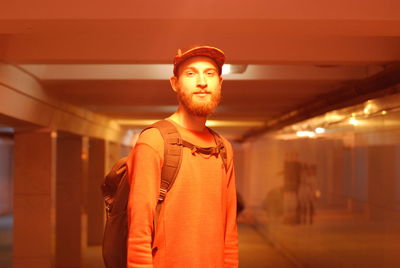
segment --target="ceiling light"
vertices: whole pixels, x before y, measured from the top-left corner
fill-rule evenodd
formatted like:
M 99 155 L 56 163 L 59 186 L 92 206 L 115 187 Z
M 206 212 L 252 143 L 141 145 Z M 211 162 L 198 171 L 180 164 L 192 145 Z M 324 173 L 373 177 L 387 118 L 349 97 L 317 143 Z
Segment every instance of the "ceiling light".
M 207 120 L 206 122 L 206 126 L 211 127 L 260 127 L 264 126 L 265 122 L 261 121 L 239 121 L 219 120 Z
M 315 133 L 312 131 L 297 131 L 296 134 L 299 137 L 315 137 Z
M 363 110 L 364 114 L 368 114 L 366 115 L 376 112 L 378 110 L 377 107 L 378 109 L 377 105 L 375 105 L 372 101 L 368 101 Z
M 244 74 L 247 69 L 248 65 L 238 65 L 224 64 L 222 68 L 222 73 L 223 75 L 228 74 Z
M 349 124 L 354 125 L 355 125 L 355 126 L 360 124 L 360 123 L 355 117 L 351 117 L 349 120 Z
M 220 120 L 206 120 L 206 125 L 210 127 L 260 127 L 264 126 L 265 122 L 263 121 L 240 121 Z M 121 126 L 128 127 L 144 127 L 152 124 L 161 119 L 117 119 L 116 122 L 117 123 Z
M 222 67 L 222 72 L 223 76 L 225 74 L 230 74 L 231 72 L 231 65 L 229 64 L 224 64 Z

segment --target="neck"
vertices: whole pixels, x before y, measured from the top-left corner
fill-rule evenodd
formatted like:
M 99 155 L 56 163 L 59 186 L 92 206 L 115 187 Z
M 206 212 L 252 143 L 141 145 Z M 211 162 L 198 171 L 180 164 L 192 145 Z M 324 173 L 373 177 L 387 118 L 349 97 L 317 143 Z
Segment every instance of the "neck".
M 207 120 L 207 117 L 201 117 L 192 115 L 187 112 L 183 107 L 179 106 L 178 110 L 169 118 L 181 126 L 187 129 L 197 131 L 204 131 L 206 128 L 205 124 Z

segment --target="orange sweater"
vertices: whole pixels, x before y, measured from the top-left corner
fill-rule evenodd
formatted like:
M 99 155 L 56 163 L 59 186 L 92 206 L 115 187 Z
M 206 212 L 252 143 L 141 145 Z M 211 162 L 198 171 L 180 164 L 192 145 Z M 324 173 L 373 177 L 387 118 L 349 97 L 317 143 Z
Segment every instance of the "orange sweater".
M 228 141 L 223 140 L 227 147 L 228 157 L 228 167 L 227 172 L 220 157 L 190 153 L 190 149 L 184 147 L 182 164 L 174 185 L 168 193 L 161 210 L 152 249 L 153 222 L 159 189 L 161 168 L 163 164 L 164 152 L 164 141 L 157 129 L 149 129 L 142 133 L 128 160 L 128 170 L 131 183 L 131 189 L 128 207 L 129 230 L 128 243 L 128 256 L 127 267 L 131 268 L 136 267 L 178 267 L 205 268 L 238 267 L 238 243 L 236 217 L 236 197 L 235 180 L 232 156 L 232 148 Z M 198 146 L 207 147 L 216 146 L 213 137 L 209 132 L 198 132 L 185 129 L 175 124 L 178 128 L 182 138 Z

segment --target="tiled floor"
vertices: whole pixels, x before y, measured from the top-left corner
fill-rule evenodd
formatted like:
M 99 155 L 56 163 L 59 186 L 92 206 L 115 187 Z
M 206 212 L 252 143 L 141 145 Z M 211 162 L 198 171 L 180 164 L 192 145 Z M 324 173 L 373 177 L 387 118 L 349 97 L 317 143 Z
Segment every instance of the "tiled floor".
M 240 268 L 292 268 L 296 267 L 287 260 L 278 250 L 273 247 L 252 227 L 250 225 L 240 224 L 239 227 L 239 236 Z M 101 251 L 101 247 L 90 247 L 87 252 L 87 257 L 85 263 L 85 268 L 98 268 L 102 267 Z
M 365 268 L 400 267 L 400 226 L 397 221 L 373 221 L 341 211 L 319 211 L 313 225 L 268 225 L 264 230 L 264 237 L 250 224 L 239 224 L 239 240 L 240 268 L 297 268 L 301 267 L 314 268 L 346 268 L 361 267 Z M 11 248 L 12 238 L 11 231 L 12 217 L 0 217 L 0 268 L 11 268 Z M 85 255 L 84 268 L 103 268 L 101 252 L 101 246 L 88 248 Z M 266 240 L 267 234 L 271 240 Z
M 266 232 L 270 237 L 294 263 L 299 263 L 299 267 L 316 268 L 353 268 L 357 267 L 368 268 L 385 268 L 400 267 L 400 226 L 394 218 L 390 219 L 367 219 L 365 215 L 347 212 L 344 210 L 325 210 L 318 213 L 314 225 L 267 225 Z
M 265 240 L 256 229 L 249 225 L 239 224 L 239 254 L 240 268 L 293 268 L 297 266 L 290 262 L 288 258 L 277 249 L 272 246 L 272 244 Z

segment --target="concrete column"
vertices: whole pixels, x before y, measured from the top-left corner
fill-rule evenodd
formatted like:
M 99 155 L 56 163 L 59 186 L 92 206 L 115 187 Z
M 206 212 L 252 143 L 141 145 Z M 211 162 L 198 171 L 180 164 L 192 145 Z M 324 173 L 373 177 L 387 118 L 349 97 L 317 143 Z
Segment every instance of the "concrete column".
M 87 209 L 88 219 L 88 246 L 102 245 L 102 241 L 105 219 L 105 215 L 104 204 L 101 192 L 100 186 L 103 182 L 105 174 L 106 156 L 106 141 L 98 139 L 89 139 L 89 146 L 88 187 L 87 197 L 88 205 Z
M 12 169 L 13 163 L 12 158 L 13 152 L 14 142 L 12 137 L 4 136 L 0 136 L 0 216 L 10 214 L 12 213 L 12 207 L 13 203 L 12 199 L 13 197 L 12 188 Z
M 14 221 L 13 248 L 13 268 L 48 268 L 53 267 L 54 247 L 54 232 L 55 220 L 54 216 L 55 200 L 55 136 L 47 130 L 21 133 L 16 133 L 14 137 L 15 142 L 14 153 Z
M 85 168 L 84 163 L 85 157 L 83 149 L 83 137 L 60 132 L 59 131 L 57 141 L 57 156 L 56 211 L 56 239 L 55 266 L 58 268 L 77 268 L 82 267 L 82 257 L 84 256 L 86 247 L 86 224 L 83 203 L 84 205 L 85 177 L 84 179 Z

